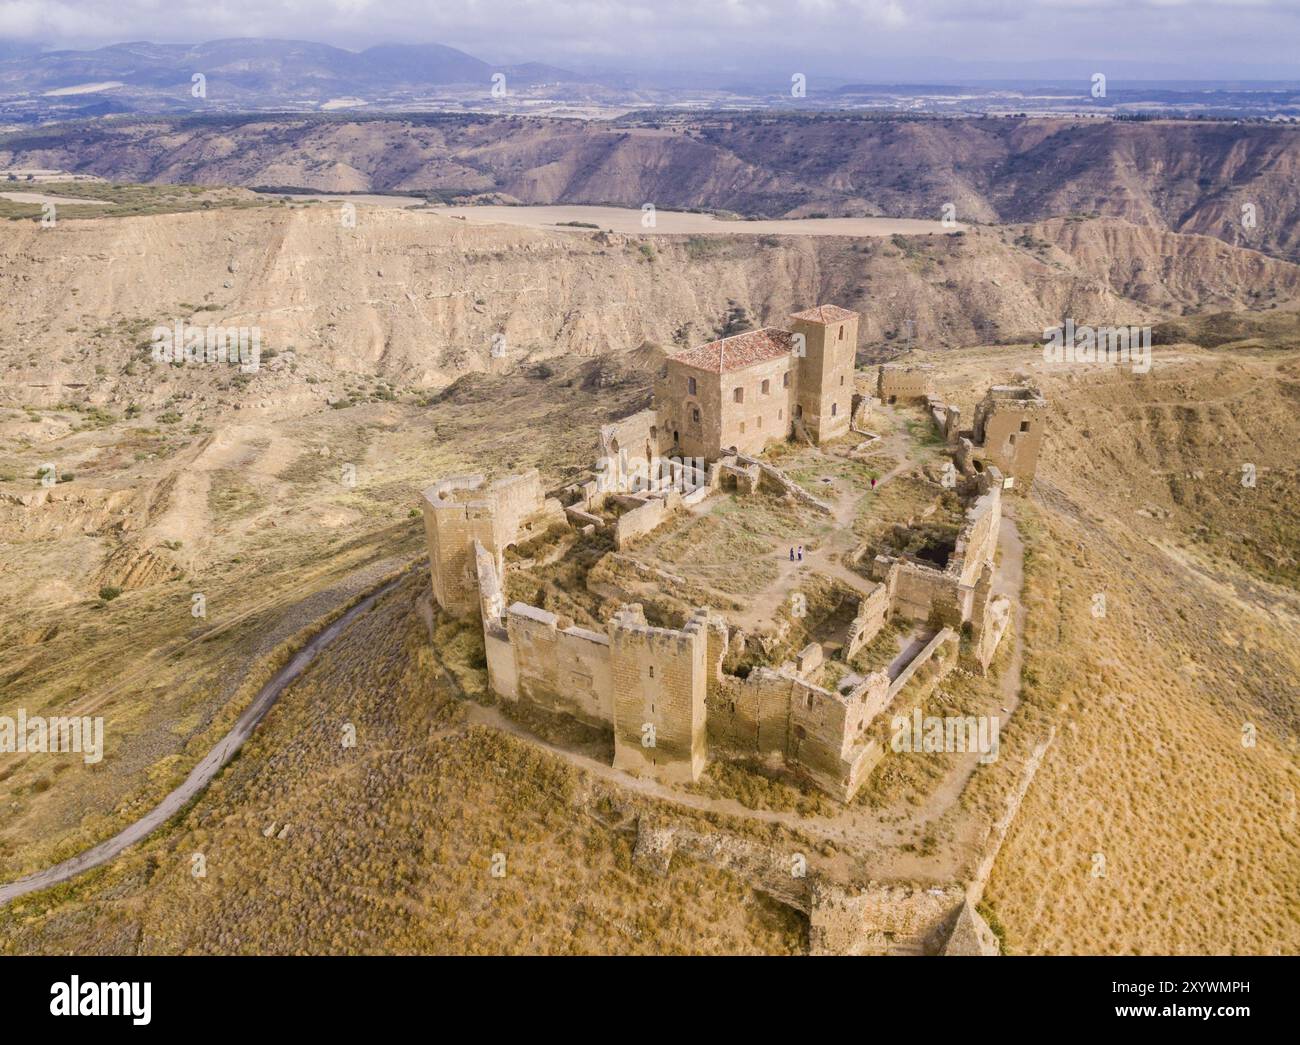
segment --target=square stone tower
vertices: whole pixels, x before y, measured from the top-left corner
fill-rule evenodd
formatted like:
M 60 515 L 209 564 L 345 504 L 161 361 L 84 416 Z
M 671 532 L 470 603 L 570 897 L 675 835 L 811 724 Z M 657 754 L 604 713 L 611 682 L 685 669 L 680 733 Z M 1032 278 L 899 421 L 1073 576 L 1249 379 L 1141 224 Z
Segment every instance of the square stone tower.
M 698 610 L 681 630 L 648 626 L 640 606 L 635 604 L 623 608 L 610 624 L 615 750 L 615 768 L 647 772 L 670 781 L 698 781 L 707 760 L 706 696 L 707 692 L 708 610 Z
M 795 351 L 798 374 L 794 421 L 802 423 L 811 438 L 819 443 L 847 434 L 850 427 L 859 314 L 835 305 L 821 305 L 792 315 L 791 328 L 795 338 Z

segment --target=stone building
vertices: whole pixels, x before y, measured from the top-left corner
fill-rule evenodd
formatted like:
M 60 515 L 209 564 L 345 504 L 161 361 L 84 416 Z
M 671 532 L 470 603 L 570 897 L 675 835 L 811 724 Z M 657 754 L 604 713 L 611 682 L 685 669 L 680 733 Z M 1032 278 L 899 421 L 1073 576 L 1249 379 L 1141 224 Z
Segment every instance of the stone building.
M 1045 427 L 1046 400 L 1036 388 L 1025 385 L 1003 385 L 991 387 L 976 408 L 973 427 L 968 439 L 959 440 L 958 464 L 964 468 L 967 462 L 976 473 L 993 464 L 1004 474 L 1006 487 L 1028 492 L 1032 485 Z
M 859 314 L 833 305 L 823 305 L 792 315 L 789 330 L 772 327 L 742 333 L 677 353 L 669 358 L 654 385 L 658 438 L 666 453 L 713 462 L 729 450 L 757 455 L 769 442 L 786 439 L 801 430 L 815 442 L 824 442 L 849 432 Z
M 990 388 L 976 407 L 973 428 L 961 429 L 961 411 L 956 406 L 944 402 L 936 395 L 926 396 L 927 410 L 951 448 L 955 464 L 967 475 L 983 473 L 996 468 L 1005 489 L 1028 492 L 1032 485 L 1046 424 L 1047 401 L 1037 388 L 1027 385 L 998 385 Z

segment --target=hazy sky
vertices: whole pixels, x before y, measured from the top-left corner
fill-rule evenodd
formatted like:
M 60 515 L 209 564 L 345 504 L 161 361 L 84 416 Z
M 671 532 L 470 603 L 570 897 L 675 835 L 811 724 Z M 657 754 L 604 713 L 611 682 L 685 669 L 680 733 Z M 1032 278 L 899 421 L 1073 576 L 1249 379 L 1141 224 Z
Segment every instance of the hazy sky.
M 1300 0 L 547 0 L 13 0 L 0 0 L 0 39 L 35 41 L 54 47 L 91 47 L 127 40 L 191 43 L 243 35 L 313 40 L 355 50 L 380 42 L 439 42 L 464 49 L 491 62 L 538 60 L 583 69 L 736 69 L 762 63 L 804 72 L 887 80 L 905 70 L 927 78 L 976 73 L 987 75 L 1077 76 L 1095 68 L 1117 77 L 1213 79 L 1300 77 Z

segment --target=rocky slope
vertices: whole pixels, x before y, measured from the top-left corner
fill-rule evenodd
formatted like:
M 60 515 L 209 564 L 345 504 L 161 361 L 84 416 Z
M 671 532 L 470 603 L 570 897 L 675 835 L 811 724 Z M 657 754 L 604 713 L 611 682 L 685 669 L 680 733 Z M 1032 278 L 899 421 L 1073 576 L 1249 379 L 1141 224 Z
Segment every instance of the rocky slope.
M 620 237 L 599 232 L 471 225 L 436 213 L 360 207 L 356 227 L 347 227 L 332 204 L 316 204 L 94 220 L 61 220 L 54 228 L 12 222 L 0 242 L 0 356 L 8 373 L 5 400 L 49 405 L 79 396 L 90 403 L 159 405 L 163 399 L 231 391 L 234 402 L 271 396 L 277 406 L 339 397 L 351 382 L 377 377 L 410 387 L 440 387 L 464 374 L 569 354 L 592 355 L 636 349 L 649 341 L 668 349 L 711 339 L 730 312 L 739 309 L 755 323 L 780 323 L 789 312 L 822 300 L 860 309 L 864 352 L 889 355 L 904 344 L 909 320 L 915 345 L 951 346 L 1011 339 L 1033 340 L 1069 315 L 1079 323 L 1144 324 L 1194 311 L 1262 306 L 1300 297 L 1300 267 L 1206 237 L 1181 235 L 1111 219 L 1050 221 L 1023 228 L 975 228 L 964 234 L 857 240 L 826 237 Z M 152 329 L 178 322 L 261 328 L 263 353 L 282 357 L 254 378 L 236 380 L 207 368 L 170 368 L 161 382 L 148 363 Z M 498 334 L 504 356 L 491 355 Z
M 530 203 L 608 203 L 728 209 L 747 214 L 873 214 L 934 218 L 951 202 L 962 221 L 1021 222 L 1092 212 L 1177 231 L 1202 233 L 1288 257 L 1300 250 L 1300 127 L 1220 122 L 1033 119 L 874 118 L 859 116 L 748 115 L 613 122 L 435 114 L 417 117 L 223 117 L 110 121 L 41 128 L 0 138 L 0 167 L 57 167 L 126 180 L 307 187 L 330 191 L 427 190 L 504 193 Z M 1246 205 L 1254 206 L 1253 226 L 1246 221 Z

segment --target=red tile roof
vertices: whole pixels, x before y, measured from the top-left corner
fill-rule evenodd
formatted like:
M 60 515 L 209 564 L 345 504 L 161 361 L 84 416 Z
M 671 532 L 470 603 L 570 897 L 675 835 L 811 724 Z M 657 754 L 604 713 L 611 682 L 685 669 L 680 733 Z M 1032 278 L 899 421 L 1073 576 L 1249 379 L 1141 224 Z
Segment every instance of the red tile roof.
M 857 313 L 835 305 L 827 305 L 818 306 L 793 314 L 792 318 L 822 324 L 840 323 L 858 317 Z
M 789 354 L 793 346 L 793 337 L 790 332 L 776 328 L 764 328 L 739 334 L 680 352 L 670 357 L 672 361 L 697 369 L 718 373 L 734 371 Z

